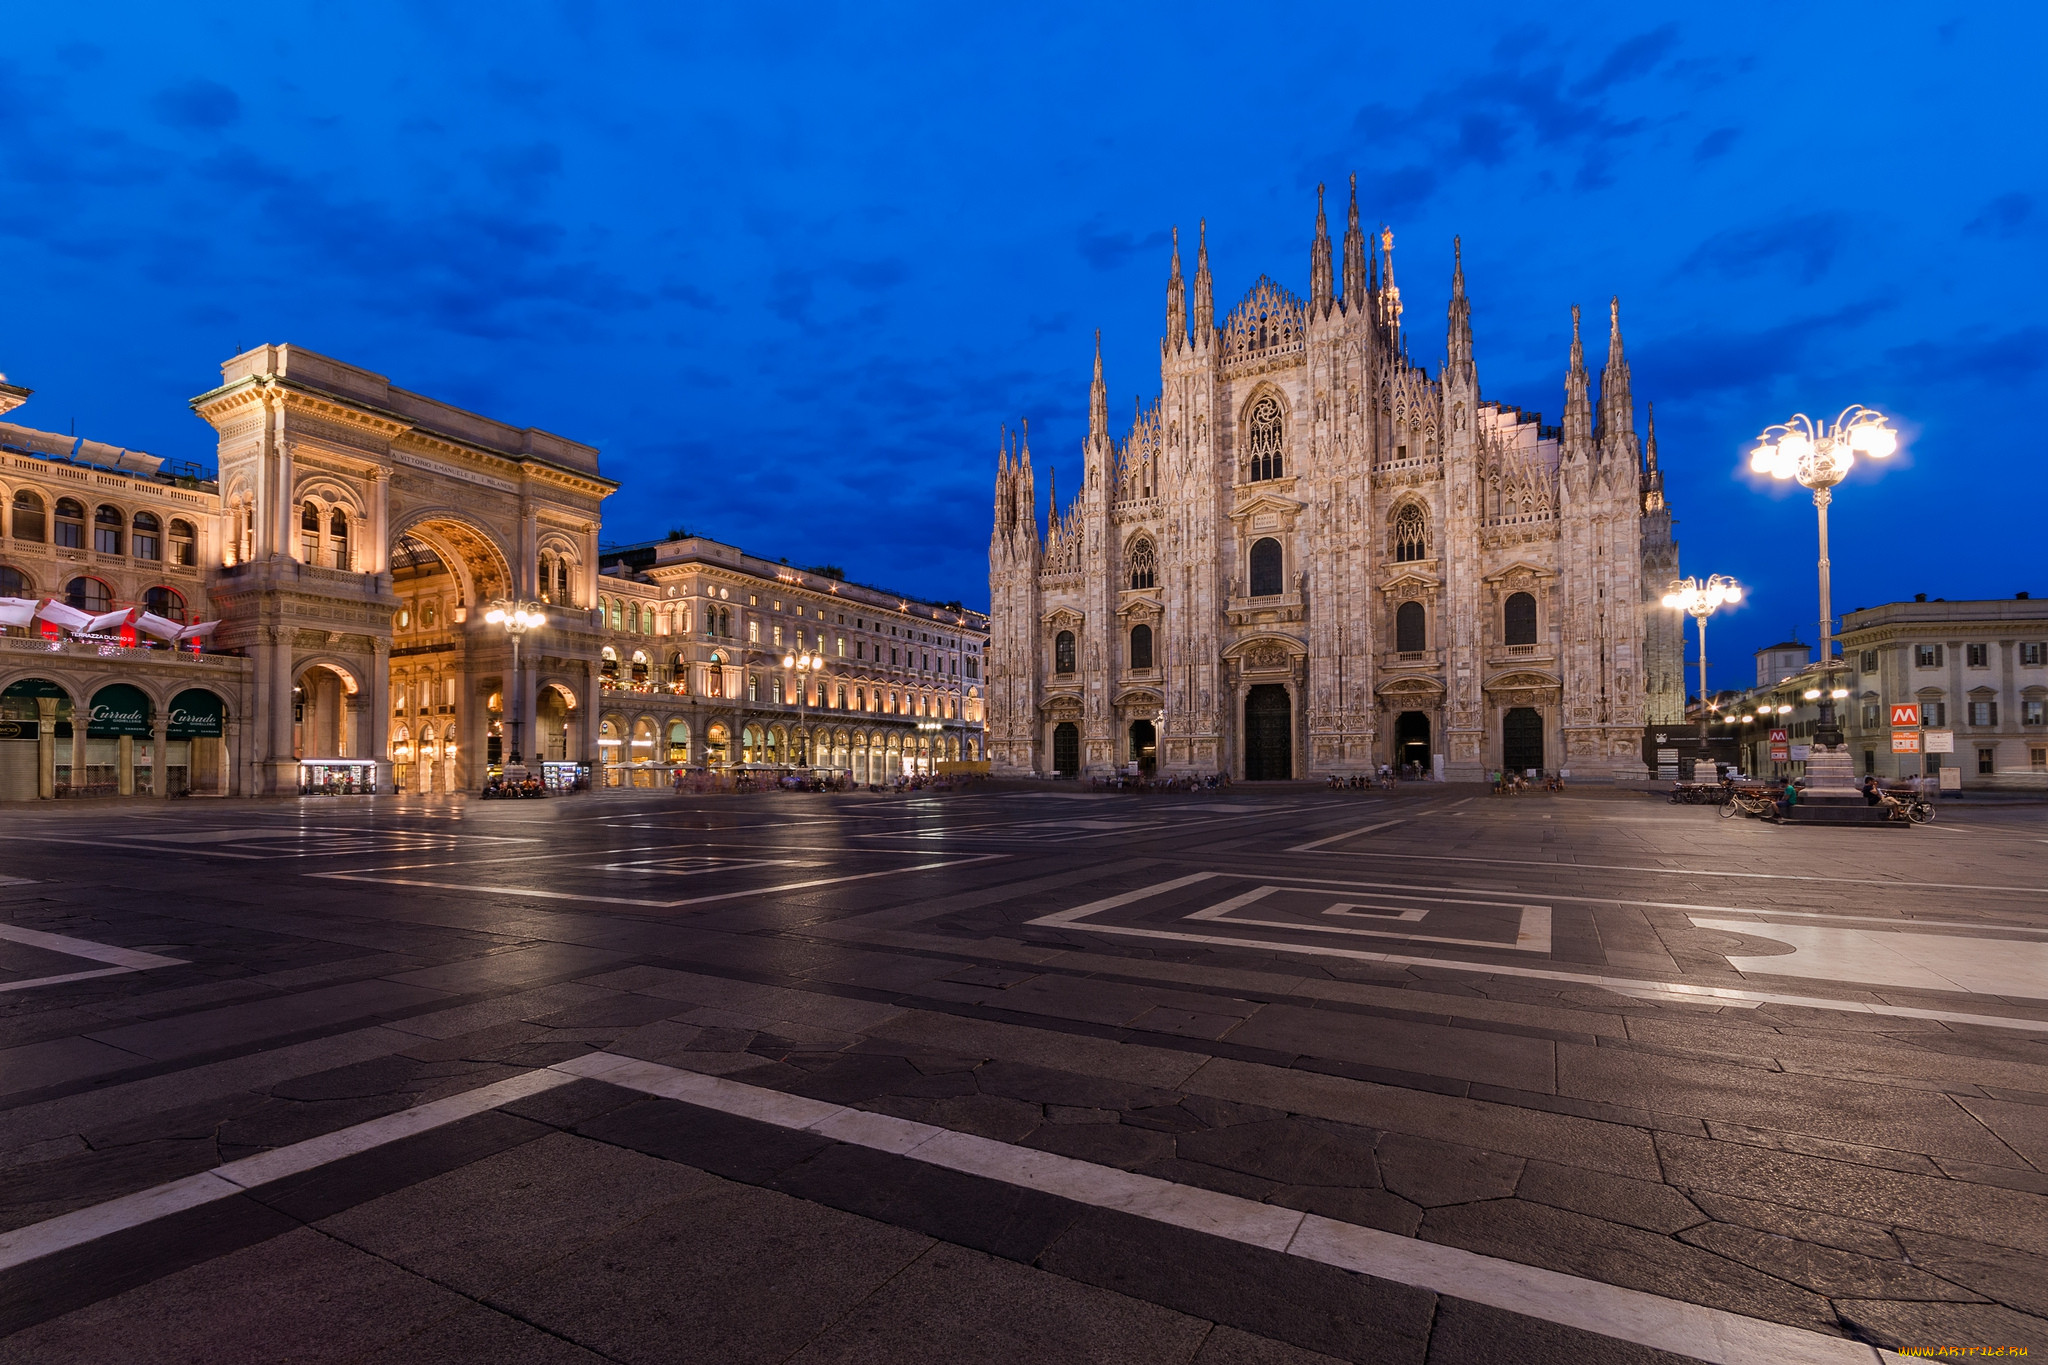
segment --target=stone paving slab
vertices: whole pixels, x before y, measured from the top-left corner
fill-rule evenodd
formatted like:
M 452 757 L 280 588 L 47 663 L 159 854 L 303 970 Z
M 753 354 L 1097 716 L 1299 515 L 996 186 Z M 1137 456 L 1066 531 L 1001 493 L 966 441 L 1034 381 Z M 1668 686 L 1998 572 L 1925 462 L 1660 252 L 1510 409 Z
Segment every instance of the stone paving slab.
M 183 965 L 0 995 L 0 1227 L 14 1227 L 600 1049 L 1415 1238 L 1883 1345 L 2037 1344 L 2048 1315 L 2048 1035 L 1966 1022 L 1989 1015 L 2048 1022 L 2043 999 L 1861 982 L 1847 959 L 1789 970 L 1827 936 L 1771 933 L 1837 916 L 1861 934 L 1930 935 L 1957 962 L 1986 942 L 2048 943 L 2047 849 L 2033 812 L 1960 810 L 1935 865 L 1923 830 L 1874 848 L 1613 794 L 1456 802 L 1424 787 L 1393 794 L 1232 793 L 1230 800 L 955 795 L 917 808 L 944 840 L 903 841 L 903 804 L 787 795 L 682 800 L 663 793 L 468 808 L 449 822 L 366 801 L 320 807 L 341 851 L 264 863 L 262 891 L 221 892 L 217 861 L 179 848 L 178 831 L 219 829 L 226 810 L 148 812 L 150 850 L 110 849 L 88 876 L 24 843 L 17 852 L 35 891 L 0 901 L 10 923 L 178 957 Z M 322 1338 L 323 1315 L 388 1296 L 387 1321 L 333 1329 L 309 1359 L 896 1359 L 930 1341 L 960 1359 L 1653 1361 L 1648 1348 L 1446 1298 L 1416 1311 L 1401 1294 L 1357 1285 L 939 1173 L 906 1180 L 849 1147 L 691 1120 L 602 1083 L 578 1082 L 185 1220 L 144 1227 L 1 1287 L 1 1359 L 78 1359 L 91 1334 L 151 1322 L 134 1358 Z M 1590 977 L 1543 981 L 1496 970 L 1530 956 L 1393 944 L 1414 961 L 1340 960 L 1298 951 L 1330 935 L 1241 944 L 1127 939 L 1035 920 L 1193 874 L 1321 879 L 1425 905 L 1476 895 L 1551 905 L 1551 965 Z M 668 909 L 632 904 L 657 877 L 604 864 L 705 852 L 803 860 L 817 886 Z M 578 903 L 341 879 L 434 860 L 438 882 L 485 885 L 508 844 L 464 844 L 463 832 L 529 839 L 515 882 L 594 896 Z M 1786 998 L 1755 1009 L 1657 996 L 1664 982 L 1761 989 Z M 1046 838 L 1037 823 L 1084 809 L 1131 822 L 1111 838 Z M 231 817 L 257 835 L 301 818 L 287 808 L 237 805 Z M 803 819 L 833 813 L 844 860 Z M 885 862 L 944 866 L 837 883 Z M 1856 1002 L 1911 1006 L 1921 1017 L 1854 1013 Z M 692 876 L 692 894 L 759 884 Z M 1290 850 L 1396 817 L 1381 831 Z

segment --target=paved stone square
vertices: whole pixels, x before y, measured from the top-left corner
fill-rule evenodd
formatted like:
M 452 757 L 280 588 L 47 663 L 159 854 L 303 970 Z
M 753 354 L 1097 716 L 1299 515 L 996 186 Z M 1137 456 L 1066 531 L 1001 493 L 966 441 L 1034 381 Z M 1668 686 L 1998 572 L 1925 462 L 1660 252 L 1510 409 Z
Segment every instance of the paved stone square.
M 526 803 L 394 798 L 8 809 L 0 840 L 0 1361 L 829 1361 L 1403 1362 L 1874 1361 L 1902 1348 L 2048 1346 L 2048 820 L 2039 806 L 1951 806 L 1919 830 L 1787 829 L 1612 790 L 1499 797 L 1423 783 L 1386 794 L 1291 786 L 1143 796 L 1038 788 L 906 796 L 604 794 Z

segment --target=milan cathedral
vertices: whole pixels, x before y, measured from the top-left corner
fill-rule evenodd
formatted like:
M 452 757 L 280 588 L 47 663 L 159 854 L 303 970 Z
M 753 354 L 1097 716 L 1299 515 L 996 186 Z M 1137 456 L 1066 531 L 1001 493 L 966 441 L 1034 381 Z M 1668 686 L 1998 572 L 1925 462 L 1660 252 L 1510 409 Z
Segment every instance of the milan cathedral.
M 1453 270 L 1444 363 L 1434 379 L 1410 358 L 1389 230 L 1370 249 L 1359 225 L 1355 179 L 1339 269 L 1319 195 L 1307 301 L 1263 276 L 1218 326 L 1204 231 L 1191 284 L 1183 280 L 1177 232 L 1167 290 L 1159 397 L 1120 442 L 1112 438 L 1098 336 L 1082 486 L 1063 508 L 1051 488 L 1042 532 L 1027 439 L 1005 440 L 996 476 L 992 541 L 988 752 L 996 773 L 1101 774 L 1125 768 L 1259 780 L 1364 773 L 1386 763 L 1452 780 L 1477 780 L 1493 769 L 1561 771 L 1593 780 L 1642 776 L 1645 727 L 1683 720 L 1683 632 L 1659 601 L 1678 568 L 1653 426 L 1639 442 L 1617 307 L 1611 310 L 1607 360 L 1593 393 L 1574 310 L 1562 425 L 1480 396 L 1461 253 Z

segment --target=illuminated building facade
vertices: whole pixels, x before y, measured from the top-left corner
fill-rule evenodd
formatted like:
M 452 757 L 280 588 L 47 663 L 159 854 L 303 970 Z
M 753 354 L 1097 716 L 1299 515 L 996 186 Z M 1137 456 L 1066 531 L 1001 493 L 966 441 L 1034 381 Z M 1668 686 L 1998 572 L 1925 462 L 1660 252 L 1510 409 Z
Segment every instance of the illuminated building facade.
M 1007 443 L 998 463 L 992 540 L 989 753 L 996 772 L 1087 774 L 1137 765 L 1257 779 L 1368 772 L 1385 762 L 1470 780 L 1495 767 L 1569 770 L 1578 777 L 1641 776 L 1644 727 L 1683 716 L 1682 637 L 1676 615 L 1657 605 L 1678 567 L 1653 430 L 1639 443 L 1617 306 L 1596 394 L 1574 322 L 1561 426 L 1481 396 L 1462 263 L 1453 270 L 1445 359 L 1435 378 L 1410 359 L 1389 231 L 1369 251 L 1354 195 L 1339 268 L 1319 205 L 1306 302 L 1265 277 L 1218 323 L 1205 241 L 1189 288 L 1175 243 L 1167 290 L 1160 396 L 1113 440 L 1098 345 L 1082 486 L 1064 506 L 1053 494 L 1042 530 L 1028 445 Z

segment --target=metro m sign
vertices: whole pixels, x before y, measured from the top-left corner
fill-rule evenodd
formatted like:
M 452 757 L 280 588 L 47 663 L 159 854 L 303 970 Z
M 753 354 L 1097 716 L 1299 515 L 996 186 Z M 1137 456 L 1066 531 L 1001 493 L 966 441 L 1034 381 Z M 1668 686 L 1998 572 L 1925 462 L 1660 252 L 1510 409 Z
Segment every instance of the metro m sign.
M 1900 703 L 1890 706 L 1890 724 L 1894 727 L 1917 727 L 1921 725 L 1920 709 L 1917 703 Z

